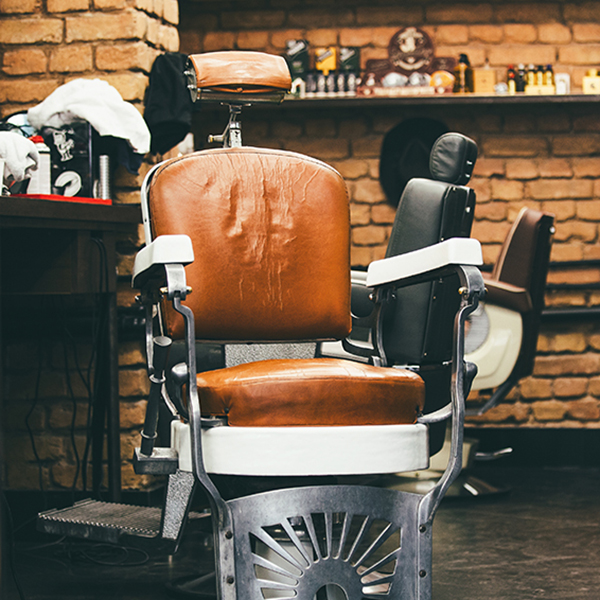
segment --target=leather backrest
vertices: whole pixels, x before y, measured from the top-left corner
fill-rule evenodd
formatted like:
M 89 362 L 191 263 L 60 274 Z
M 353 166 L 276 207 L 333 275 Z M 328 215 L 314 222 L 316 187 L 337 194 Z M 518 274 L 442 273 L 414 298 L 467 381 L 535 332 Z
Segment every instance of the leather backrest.
M 392 309 L 387 311 L 384 332 L 384 348 L 391 364 L 432 364 L 451 358 L 452 316 L 458 305 L 457 284 L 450 279 L 444 282 L 426 283 L 397 290 L 395 303 Z M 422 248 L 439 242 L 451 237 L 469 237 L 474 213 L 475 195 L 473 190 L 444 182 L 415 178 L 408 183 L 401 197 L 385 256 L 393 256 Z
M 503 244 L 500 255 L 494 266 L 491 279 L 499 281 L 527 289 L 529 292 L 533 270 L 540 222 L 545 213 L 525 207 L 520 211 Z
M 153 237 L 165 234 L 188 234 L 193 241 L 195 261 L 186 267 L 187 280 L 193 291 L 185 301 L 195 312 L 196 339 L 218 341 L 283 341 L 337 339 L 347 336 L 350 330 L 350 229 L 349 204 L 344 181 L 336 171 L 324 163 L 293 152 L 246 147 L 206 150 L 168 161 L 157 169 L 147 191 Z M 166 310 L 168 335 L 182 338 L 182 321 L 173 311 Z
M 522 314 L 523 322 L 523 336 L 520 354 L 513 372 L 520 378 L 531 374 L 533 370 L 542 311 L 544 307 L 546 281 L 554 227 L 554 216 L 549 214 L 525 207 L 519 213 L 504 243 L 491 275 L 492 280 L 512 285 L 527 291 L 532 309 Z

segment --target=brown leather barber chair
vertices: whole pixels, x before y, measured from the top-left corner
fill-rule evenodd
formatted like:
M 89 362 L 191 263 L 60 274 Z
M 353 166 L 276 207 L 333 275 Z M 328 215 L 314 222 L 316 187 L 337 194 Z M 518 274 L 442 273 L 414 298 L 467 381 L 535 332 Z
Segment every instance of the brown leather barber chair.
M 345 338 L 351 330 L 350 235 L 349 203 L 345 183 L 335 170 L 318 160 L 292 152 L 241 146 L 240 106 L 280 97 L 291 82 L 283 59 L 257 53 L 225 52 L 191 56 L 188 75 L 193 96 L 229 104 L 232 117 L 222 137 L 224 148 L 206 150 L 161 163 L 148 174 L 142 193 L 146 246 L 137 254 L 133 282 L 147 308 L 147 342 L 151 388 L 141 448 L 136 452 L 136 471 L 170 475 L 160 536 L 175 540 L 180 536 L 194 488 L 202 488 L 209 498 L 213 526 L 217 596 L 223 600 L 262 600 L 273 597 L 422 600 L 431 598 L 432 521 L 439 503 L 460 468 L 465 391 L 464 324 L 483 293 L 480 246 L 474 239 L 452 239 L 370 264 L 365 283 L 374 289 L 377 316 L 395 290 L 450 278 L 457 282 L 448 293 L 456 307 L 443 327 L 451 329 L 451 375 L 440 409 L 426 413 L 427 382 L 417 372 L 388 367 L 384 349 L 376 342 L 366 363 L 327 358 L 257 360 L 203 373 L 196 373 L 196 343 L 250 344 L 312 342 Z M 424 495 L 367 485 L 372 476 L 427 468 L 429 422 L 451 420 L 453 454 L 438 485 Z M 164 366 L 172 339 L 185 339 L 185 359 L 166 374 L 178 382 L 173 398 L 164 396 Z M 170 448 L 154 448 L 156 417 L 161 395 L 173 414 Z M 235 480 L 240 494 L 229 498 L 219 483 L 222 477 Z M 381 331 L 381 318 L 374 318 L 371 334 L 376 341 Z M 255 481 L 269 482 L 264 491 L 256 491 Z

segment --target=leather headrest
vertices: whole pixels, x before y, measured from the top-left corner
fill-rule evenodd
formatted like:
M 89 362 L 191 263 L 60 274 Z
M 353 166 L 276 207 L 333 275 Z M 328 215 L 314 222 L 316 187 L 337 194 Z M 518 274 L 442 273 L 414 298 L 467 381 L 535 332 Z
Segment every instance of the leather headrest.
M 431 150 L 429 167 L 433 179 L 463 186 L 469 182 L 477 157 L 477 144 L 471 139 L 459 133 L 451 132 L 438 137 Z

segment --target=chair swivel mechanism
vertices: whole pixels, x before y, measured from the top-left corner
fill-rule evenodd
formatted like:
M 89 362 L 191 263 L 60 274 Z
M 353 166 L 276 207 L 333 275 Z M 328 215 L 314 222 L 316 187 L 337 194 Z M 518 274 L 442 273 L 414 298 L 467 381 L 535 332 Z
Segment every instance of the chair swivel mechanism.
M 484 293 L 479 242 L 458 237 L 371 263 L 365 280 L 374 293 L 373 345 L 367 363 L 331 358 L 257 360 L 202 373 L 196 371 L 196 343 L 280 343 L 344 339 L 351 330 L 350 239 L 349 201 L 343 178 L 325 163 L 293 152 L 242 146 L 239 122 L 223 134 L 224 147 L 201 151 L 158 164 L 148 175 L 141 191 L 146 244 L 136 257 L 133 280 L 147 311 L 147 342 L 151 388 L 142 441 L 134 460 L 137 471 L 170 475 L 163 518 L 182 527 L 194 488 L 203 488 L 209 500 L 213 527 L 217 594 L 222 600 L 278 598 L 380 598 L 425 600 L 431 597 L 432 520 L 444 493 L 460 469 L 465 392 L 464 323 Z M 390 368 L 380 336 L 385 305 L 396 291 L 443 280 L 455 282 L 447 294 L 456 309 L 445 324 L 451 332 L 450 376 L 441 408 L 426 411 L 427 379 L 409 369 Z M 240 106 L 272 96 L 278 99 L 291 82 L 283 59 L 258 53 L 232 52 L 191 56 L 188 72 L 193 95 L 230 104 L 232 115 L 239 115 Z M 428 425 L 444 418 L 452 421 L 453 454 L 437 486 L 424 495 L 361 484 L 361 477 L 427 468 L 429 458 Z M 163 396 L 172 413 L 170 448 L 154 447 L 157 405 Z M 273 484 L 268 491 L 247 491 L 228 499 L 219 487 L 219 476 L 233 476 L 249 489 L 253 480 L 268 477 Z M 185 360 L 163 373 L 172 339 L 185 340 Z M 178 382 L 171 398 L 163 394 L 166 376 Z M 172 490 L 186 497 L 188 501 L 169 502 Z

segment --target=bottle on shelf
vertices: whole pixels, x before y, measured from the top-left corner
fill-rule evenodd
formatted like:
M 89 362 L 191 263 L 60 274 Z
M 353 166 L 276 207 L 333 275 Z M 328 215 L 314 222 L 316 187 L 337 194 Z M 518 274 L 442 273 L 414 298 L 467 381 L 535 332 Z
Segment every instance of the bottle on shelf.
M 39 157 L 37 168 L 32 174 L 27 189 L 27 194 L 42 194 L 44 195 L 51 194 L 51 156 L 50 149 L 45 143 L 43 137 L 39 135 L 35 135 L 29 139 L 35 144 Z
M 461 52 L 458 63 L 454 70 L 455 80 L 453 92 L 456 93 L 464 93 L 473 92 L 473 73 L 468 56 Z
M 520 63 L 518 66 L 518 69 L 516 73 L 516 92 L 524 92 L 527 84 L 527 77 L 524 64 Z
M 552 65 L 546 65 L 546 69 L 544 73 L 544 85 L 553 86 L 555 82 L 554 81 L 554 75 Z
M 508 93 L 512 95 L 516 93 L 516 74 L 512 64 L 508 66 L 507 75 L 507 79 Z
M 532 86 L 536 84 L 536 80 L 535 67 L 532 63 L 530 63 L 527 69 L 527 85 L 531 85 Z
M 538 86 L 544 85 L 544 67 L 543 65 L 539 65 L 536 70 L 536 85 L 540 85 Z

